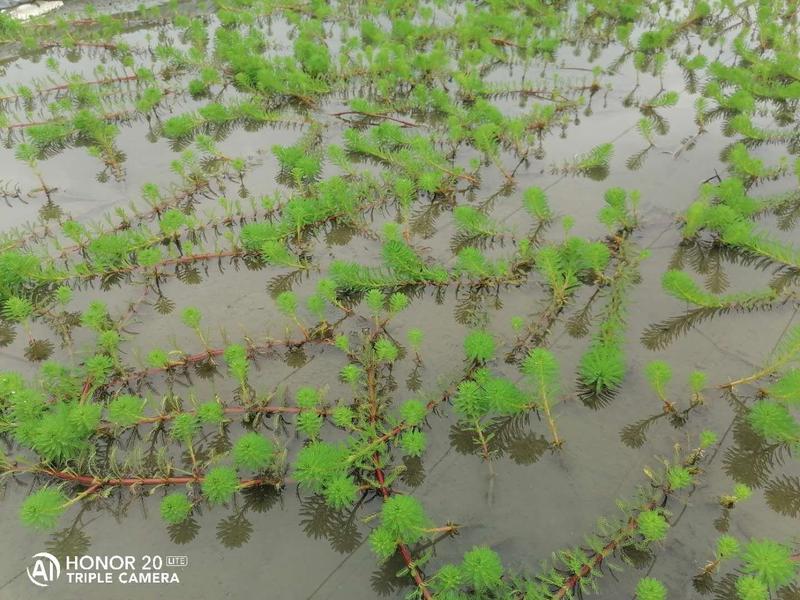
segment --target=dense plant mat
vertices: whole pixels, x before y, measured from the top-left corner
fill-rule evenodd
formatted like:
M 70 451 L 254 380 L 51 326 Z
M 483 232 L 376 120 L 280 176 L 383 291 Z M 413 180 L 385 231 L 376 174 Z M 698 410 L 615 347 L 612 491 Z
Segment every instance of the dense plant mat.
M 349 2 L 218 0 L 205 4 L 173 2 L 114 14 L 76 5 L 21 24 L 0 12 L 0 43 L 5 71 L 0 92 L 2 230 L 0 240 L 0 421 L 3 510 L 20 521 L 9 526 L 4 556 L 23 538 L 60 557 L 91 553 L 92 544 L 149 532 L 142 553 L 187 554 L 195 568 L 179 587 L 161 588 L 162 597 L 223 597 L 207 585 L 218 580 L 237 597 L 260 592 L 282 598 L 561 599 L 596 593 L 605 598 L 798 599 L 800 484 L 793 456 L 800 442 L 800 322 L 795 318 L 800 280 L 800 176 L 798 3 L 791 1 L 648 1 Z M 220 549 L 254 549 L 229 572 L 215 558 Z M 3 578 L 13 598 L 28 593 L 14 566 Z M 103 598 L 146 593 L 109 586 Z

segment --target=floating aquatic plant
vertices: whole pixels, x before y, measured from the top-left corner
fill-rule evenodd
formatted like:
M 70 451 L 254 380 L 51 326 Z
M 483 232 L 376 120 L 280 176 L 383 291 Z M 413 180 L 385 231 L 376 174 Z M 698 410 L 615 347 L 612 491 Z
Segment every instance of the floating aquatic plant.
M 633 329 L 660 307 L 639 268 L 653 248 L 657 195 L 607 187 L 595 220 L 582 209 L 600 199 L 588 186 L 562 191 L 561 176 L 608 178 L 624 134 L 575 145 L 574 128 L 616 107 L 646 146 L 626 163 L 685 186 L 680 168 L 717 131 L 728 138 L 713 171 L 679 219 L 683 240 L 668 266 L 652 261 L 677 314 L 644 329 L 644 347 L 661 350 L 714 319 L 778 316 L 796 300 L 800 254 L 789 234 L 800 221 L 797 157 L 798 45 L 791 2 L 660 4 L 652 1 L 521 3 L 277 3 L 242 0 L 192 8 L 172 3 L 117 15 L 64 13 L 23 24 L 0 13 L 0 47 L 39 65 L 0 89 L 0 123 L 12 172 L 0 182 L 0 196 L 12 211 L 27 203 L 35 220 L 0 235 L 0 344 L 34 365 L 0 374 L 0 428 L 8 447 L 0 463 L 3 481 L 31 485 L 18 515 L 25 525 L 51 531 L 74 505 L 106 508 L 122 519 L 129 501 L 161 498 L 158 511 L 175 542 L 189 541 L 208 514 L 231 509 L 216 531 L 225 546 L 242 545 L 254 530 L 246 516 L 265 511 L 285 490 L 297 491 L 306 531 L 349 555 L 365 539 L 381 565 L 373 595 L 392 595 L 399 580 L 413 586 L 410 598 L 573 598 L 613 585 L 602 573 L 655 552 L 670 541 L 673 497 L 692 508 L 699 478 L 712 469 L 718 434 L 706 428 L 716 389 L 733 406 L 733 445 L 757 447 L 746 464 L 784 461 L 798 446 L 798 329 L 788 328 L 779 345 L 750 372 L 715 382 L 700 364 L 686 377 L 679 361 L 635 353 Z M 459 453 L 480 455 L 489 468 L 489 503 L 496 482 L 505 487 L 507 460 L 534 474 L 536 461 L 600 461 L 600 456 L 549 453 L 572 440 L 586 405 L 598 411 L 616 396 L 627 410 L 649 405 L 630 385 L 645 378 L 662 407 L 657 414 L 621 428 L 629 448 L 645 448 L 647 430 L 667 422 L 681 433 L 675 451 L 628 500 L 619 500 L 620 517 L 600 519 L 595 530 L 532 571 L 542 557 L 502 556 L 487 536 L 441 554 L 436 546 L 460 530 L 455 523 L 436 524 L 419 491 L 422 481 L 448 482 L 454 466 L 435 467 L 442 421 Z M 744 600 L 786 595 L 797 574 L 797 549 L 773 540 L 743 540 L 726 534 L 712 541 L 713 557 L 702 572 Z M 761 475 L 732 483 L 718 501 L 727 520 L 736 506 L 763 487 L 768 503 L 787 516 L 797 516 L 795 479 Z M 84 151 L 100 171 L 77 205 L 57 168 Z M 169 152 L 153 181 L 125 187 L 125 207 L 118 200 L 136 151 L 148 170 Z M 771 279 L 738 288 L 726 265 L 770 271 Z M 665 599 L 665 585 L 648 575 L 634 586 L 639 600 Z M 97 219 L 85 216 L 83 205 L 105 190 L 115 206 Z M 694 122 L 682 140 L 672 139 L 684 106 L 693 106 Z M 440 307 L 453 307 L 458 333 L 445 329 Z M 563 332 L 586 341 L 577 355 L 564 348 Z M 158 156 L 130 145 L 139 133 Z M 567 365 L 577 370 L 577 387 L 563 373 Z M 725 455 L 727 473 L 743 465 Z
M 667 591 L 665 586 L 658 579 L 646 577 L 638 581 L 636 588 L 636 598 L 639 600 L 666 600 L 667 596 Z

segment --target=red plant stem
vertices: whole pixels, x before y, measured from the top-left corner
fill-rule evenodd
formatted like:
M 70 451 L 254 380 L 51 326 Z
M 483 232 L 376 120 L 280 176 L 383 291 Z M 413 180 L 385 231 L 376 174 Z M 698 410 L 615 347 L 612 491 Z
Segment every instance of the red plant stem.
M 87 396 L 91 387 L 92 380 L 92 376 L 87 376 L 87 377 L 84 382 L 80 398 L 82 400 L 86 399 Z
M 199 194 L 210 194 L 217 195 L 211 187 L 212 181 L 218 181 L 227 175 L 221 173 L 213 176 L 208 179 L 198 180 L 193 180 L 191 187 L 177 192 L 173 192 L 172 196 L 151 207 L 147 212 L 131 214 L 131 221 L 124 220 L 110 228 L 106 233 L 112 233 L 122 231 L 130 227 L 132 222 L 143 222 L 157 215 L 187 199 L 192 198 Z M 29 243 L 37 243 L 44 239 L 50 239 L 53 234 L 47 225 L 11 242 L 0 248 L 3 251 L 23 246 Z M 58 258 L 65 258 L 70 254 L 84 250 L 88 246 L 88 242 L 81 244 L 76 244 L 60 248 Z M 221 223 L 226 224 L 233 218 L 226 218 Z M 270 216 L 273 211 L 269 211 L 264 217 Z M 119 80 L 124 80 L 127 78 L 115 78 Z M 14 97 L 8 96 L 0 100 Z M 135 78 L 139 76 L 128 76 Z
M 134 379 L 148 377 L 165 372 L 170 369 L 178 368 L 204 361 L 224 354 L 225 348 L 211 348 L 204 351 L 189 355 L 174 361 L 170 361 L 167 367 L 155 367 L 130 373 L 112 380 L 108 385 L 118 385 Z M 270 340 L 266 342 L 248 347 L 248 357 L 251 361 L 260 353 L 270 350 L 278 346 L 285 347 L 290 349 L 302 347 L 306 344 L 326 344 L 330 342 L 329 336 L 322 338 L 303 338 L 280 340 Z M 346 315 L 331 324 L 332 329 L 336 327 L 350 315 Z
M 418 571 L 413 565 L 413 558 L 409 549 L 402 541 L 398 546 L 404 562 L 422 595 L 425 600 L 431 600 L 432 597 L 424 581 Z M 376 466 L 375 473 L 377 479 L 380 486 L 380 491 L 384 499 L 384 501 L 390 497 L 391 492 L 385 484 L 385 479 L 383 471 L 380 467 Z M 379 460 L 379 454 L 376 452 L 375 461 Z
M 471 375 L 478 367 L 473 363 L 462 378 L 456 382 L 452 384 L 444 391 L 440 397 L 430 400 L 425 406 L 427 414 L 440 404 L 446 402 L 455 391 L 460 383 L 471 376 Z M 381 436 L 375 439 L 370 443 L 383 443 L 392 439 L 411 426 L 406 422 L 402 422 Z
M 157 269 L 161 267 L 173 264 L 181 264 L 230 257 L 236 257 L 243 256 L 248 253 L 242 249 L 236 248 L 230 250 L 182 256 L 175 258 L 169 258 L 161 261 L 149 268 Z M 133 272 L 142 269 L 142 265 L 129 265 L 131 266 L 110 269 L 106 271 L 91 273 L 84 275 L 69 275 L 53 281 L 61 281 L 71 279 L 93 279 L 100 276 Z M 362 207 L 360 211 L 368 211 L 386 202 L 388 196 L 375 201 L 371 202 Z M 332 222 L 346 215 L 345 213 L 331 215 L 318 224 L 319 225 L 325 222 Z M 477 283 L 485 283 L 485 279 L 481 278 Z M 449 282 L 443 285 L 449 285 Z
M 189 255 L 165 259 L 148 268 L 157 269 L 164 266 L 182 264 L 229 257 L 241 257 L 251 253 L 239 248 L 235 248 L 230 250 Z M 104 271 L 80 275 L 76 274 L 68 275 L 61 279 L 91 279 L 112 274 L 119 274 L 133 272 L 143 269 L 141 265 L 136 264 L 124 267 L 114 268 Z M 390 199 L 388 195 L 375 201 L 367 203 L 358 209 L 362 212 L 366 212 L 384 204 Z M 325 223 L 334 222 L 338 219 L 347 216 L 347 212 L 343 211 L 329 216 L 312 226 L 316 227 Z
M 517 48 L 523 48 L 518 44 L 505 39 L 499 38 L 490 38 L 490 40 L 493 44 L 501 46 L 509 46 Z
M 82 18 L 69 21 L 68 24 L 71 26 L 86 26 L 95 25 L 99 23 L 96 19 L 88 18 Z M 44 22 L 40 23 L 33 23 L 28 26 L 33 29 L 48 28 L 52 28 L 53 24 L 49 22 Z
M 149 268 L 157 268 L 165 266 L 191 263 L 229 257 L 238 257 L 243 256 L 247 253 L 241 249 L 232 249 L 225 251 L 211 252 L 180 256 L 182 257 L 168 258 L 163 260 Z M 77 275 L 74 277 L 90 279 L 105 275 L 133 272 L 142 268 L 140 264 L 123 267 L 110 269 L 106 271 L 84 275 Z
M 560 600 L 564 598 L 586 577 L 593 571 L 602 565 L 602 562 L 618 548 L 621 543 L 627 539 L 631 534 L 635 532 L 638 526 L 637 518 L 631 517 L 625 527 L 619 532 L 617 536 L 604 546 L 602 550 L 594 555 L 590 561 L 582 566 L 579 572 L 569 577 L 559 589 L 552 596 L 551 600 Z M 656 501 L 652 501 L 641 508 L 641 512 L 652 510 L 658 505 Z
M 63 119 L 54 119 L 38 121 L 15 123 L 4 126 L 7 129 L 23 129 L 34 126 L 55 123 L 64 122 Z M 131 115 L 134 111 L 119 111 L 115 112 L 107 113 L 98 116 L 103 120 L 112 120 L 127 117 Z
M 39 49 L 46 49 L 60 47 L 69 48 L 73 47 L 80 48 L 88 48 L 97 49 L 114 50 L 118 48 L 118 45 L 114 43 L 94 42 L 77 42 L 68 47 L 64 44 L 60 42 L 44 42 L 39 45 Z
M 231 406 L 222 408 L 224 414 L 239 414 L 252 413 L 275 414 L 298 414 L 303 410 L 298 407 L 280 406 L 257 406 L 253 407 L 241 406 Z M 140 425 L 163 422 L 170 420 L 181 414 L 191 414 L 197 411 L 182 411 L 174 413 L 168 413 L 150 417 L 145 417 L 138 420 L 134 425 Z M 322 409 L 314 411 L 324 416 L 328 414 L 327 410 Z M 105 429 L 112 424 L 106 423 L 100 427 Z
M 212 181 L 224 178 L 226 174 L 217 174 L 206 179 L 193 180 L 191 186 L 174 193 L 170 198 L 165 199 L 151 207 L 148 211 L 131 215 L 131 221 L 142 222 L 162 213 L 171 207 L 175 206 L 182 202 L 199 194 L 211 194 L 215 196 L 219 195 L 213 191 L 211 187 Z M 88 242 L 61 247 L 59 257 L 64 258 L 71 254 L 83 250 L 88 246 Z M 108 229 L 108 233 L 123 231 L 131 226 L 130 221 L 125 220 Z M 236 215 L 236 217 L 228 217 L 218 222 L 223 225 L 228 225 L 236 218 L 245 215 Z M 159 244 L 171 236 L 165 236 L 157 240 Z M 264 218 L 271 216 L 275 210 L 265 213 Z
M 101 488 L 102 484 L 98 482 L 90 486 L 85 490 L 84 494 L 87 496 L 95 492 Z
M 431 600 L 432 597 L 425 584 L 420 574 L 413 564 L 413 557 L 408 547 L 404 543 L 400 542 L 398 548 L 405 564 L 417 587 L 425 600 Z M 373 423 L 377 422 L 378 414 L 378 401 L 375 377 L 376 375 L 374 366 L 370 366 L 367 370 L 368 379 L 367 384 L 370 413 L 370 421 Z M 379 490 L 385 502 L 390 496 L 392 491 L 385 485 L 385 476 L 383 470 L 380 466 L 380 452 L 375 452 L 373 456 L 373 461 L 375 465 L 374 473 L 379 484 Z
M 588 576 L 596 569 L 602 565 L 603 561 L 638 530 L 638 520 L 636 516 L 631 516 L 625 526 L 617 532 L 615 536 L 576 573 L 569 577 L 550 599 L 553 600 L 560 600 L 568 596 L 578 586 L 582 579 Z M 637 515 L 663 505 L 669 497 L 671 492 L 670 488 L 662 485 L 658 496 L 639 508 Z M 699 454 L 691 453 L 682 466 L 687 466 L 699 459 Z
M 140 485 L 148 486 L 163 485 L 178 485 L 192 483 L 202 483 L 204 476 L 200 475 L 172 477 L 150 478 L 133 477 L 127 478 L 99 479 L 94 476 L 75 474 L 55 469 L 42 469 L 38 472 L 63 480 L 98 489 L 102 487 L 128 487 Z M 244 488 L 262 485 L 272 485 L 279 486 L 285 484 L 287 480 L 277 480 L 266 478 L 240 479 L 240 488 Z
M 101 85 L 139 80 L 139 76 L 135 74 L 131 75 L 107 78 L 89 81 L 80 81 L 67 83 L 37 90 L 36 91 L 37 94 L 44 94 L 68 89 L 72 85 Z M 22 97 L 18 94 L 12 94 L 14 95 L 0 96 L 0 101 L 14 100 Z
M 330 113 L 330 116 L 337 117 L 342 117 L 348 115 L 361 115 L 373 118 L 377 118 L 396 122 L 406 127 L 419 127 L 418 123 L 413 122 L 390 116 L 386 114 L 366 112 L 360 111 L 351 110 L 347 111 L 343 111 L 334 113 Z

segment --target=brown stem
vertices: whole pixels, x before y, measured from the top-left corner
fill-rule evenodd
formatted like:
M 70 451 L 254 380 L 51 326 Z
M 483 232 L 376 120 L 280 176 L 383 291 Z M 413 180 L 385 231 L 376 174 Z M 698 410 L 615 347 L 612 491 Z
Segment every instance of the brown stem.
M 428 414 L 437 406 L 447 401 L 455 392 L 459 383 L 468 378 L 478 367 L 473 363 L 464 375 L 460 380 L 452 384 L 444 391 L 440 397 L 430 400 L 425 407 Z M 402 422 L 381 436 L 372 440 L 371 444 L 381 444 L 392 439 L 410 427 L 412 426 L 406 422 Z
M 228 415 L 252 413 L 273 414 L 298 414 L 303 410 L 298 407 L 280 406 L 257 406 L 253 407 L 241 406 L 231 406 L 222 408 L 223 413 Z M 193 414 L 197 411 L 192 410 L 172 413 L 167 413 L 150 417 L 144 417 L 138 420 L 134 425 L 141 425 L 164 422 L 171 420 L 181 414 Z M 109 429 L 113 424 L 105 422 L 100 425 L 100 429 Z M 330 412 L 324 409 L 314 411 L 321 415 L 326 415 Z
M 33 471 L 56 478 L 97 489 L 101 487 L 122 487 L 168 485 L 179 485 L 191 483 L 202 483 L 204 476 L 200 475 L 172 477 L 147 478 L 143 477 L 132 477 L 101 479 L 88 475 L 81 475 L 55 469 L 46 468 Z M 240 479 L 239 487 L 244 488 L 262 485 L 273 485 L 277 487 L 286 484 L 288 480 L 279 480 L 267 478 Z
M 432 596 L 428 590 L 422 577 L 414 565 L 413 557 L 409 549 L 404 543 L 400 542 L 398 548 L 405 564 L 417 587 L 425 600 L 432 600 Z M 378 418 L 378 408 L 377 385 L 376 379 L 375 366 L 371 365 L 367 368 L 368 379 L 367 384 L 369 408 L 370 412 L 370 422 L 374 424 Z M 391 490 L 385 485 L 385 476 L 383 470 L 380 465 L 380 452 L 375 452 L 373 456 L 373 461 L 375 466 L 374 473 L 379 485 L 379 490 L 385 502 L 391 496 Z M 377 335 L 378 327 L 373 332 L 373 336 Z
M 88 42 L 77 42 L 70 45 L 69 48 L 84 48 L 97 49 L 114 50 L 118 48 L 118 45 L 113 43 L 99 42 L 94 43 Z M 42 49 L 46 49 L 60 47 L 68 47 L 62 42 L 45 42 L 38 45 Z
M 529 324 L 524 333 L 518 337 L 514 347 L 506 354 L 506 362 L 513 362 L 520 353 L 525 351 L 532 345 L 537 345 L 541 343 L 549 332 L 553 324 L 566 307 L 567 302 L 563 302 L 554 296 L 553 297 L 547 307 L 541 312 L 539 317 L 535 323 Z
M 179 204 L 183 201 L 193 197 L 198 194 L 208 192 L 214 193 L 210 186 L 212 180 L 206 179 L 192 180 L 191 186 L 178 192 L 175 192 L 173 196 L 161 202 L 154 206 L 148 211 L 142 214 L 132 215 L 139 221 L 143 221 L 160 214 L 169 208 Z M 59 258 L 65 258 L 70 254 L 81 251 L 86 247 L 86 244 L 75 244 L 60 249 Z M 129 221 L 123 221 L 106 231 L 112 233 L 122 231 L 129 228 L 131 224 Z
M 392 121 L 403 125 L 406 127 L 417 127 L 420 125 L 414 122 L 401 119 L 386 114 L 366 112 L 360 111 L 350 110 L 348 111 L 344 111 L 328 114 L 331 116 L 339 118 L 349 115 L 360 115 Z M 345 119 L 341 119 L 346 121 Z
M 164 259 L 147 269 L 157 269 L 161 267 L 225 258 L 242 257 L 251 253 L 239 248 L 234 248 L 229 250 L 188 255 Z M 132 273 L 144 269 L 141 265 L 136 264 L 85 274 L 68 274 L 55 280 L 60 281 L 75 279 L 81 279 L 90 280 L 98 277 L 116 274 Z M 307 227 L 318 227 L 327 223 L 331 223 L 348 216 L 349 211 L 343 211 L 329 216 Z M 385 195 L 379 199 L 365 204 L 358 209 L 364 212 L 377 208 L 390 200 L 390 195 Z
M 15 129 L 23 129 L 34 126 L 55 123 L 63 123 L 65 119 L 54 119 L 37 121 L 14 123 L 6 125 L 5 128 L 10 130 Z M 105 113 L 99 116 L 100 119 L 105 120 L 113 120 L 128 117 L 134 112 L 132 111 L 117 111 L 115 112 Z
M 490 38 L 490 40 L 493 44 L 501 46 L 507 46 L 516 48 L 520 48 L 524 47 L 516 43 L 505 39 L 497 38 Z
M 108 84 L 133 81 L 140 79 L 137 74 L 107 78 L 89 81 L 81 81 L 75 83 L 82 85 L 104 85 Z M 59 91 L 66 90 L 73 85 L 73 82 L 62 84 L 36 90 L 36 94 L 44 94 Z M 22 97 L 18 94 L 11 94 L 13 95 L 0 96 L 0 101 L 16 100 Z
M 579 571 L 568 578 L 554 593 L 550 600 L 560 600 L 564 598 L 571 598 L 573 590 L 580 585 L 581 581 L 602 565 L 603 561 L 607 558 L 635 534 L 638 528 L 638 520 L 636 516 L 631 516 L 624 527 L 618 530 L 612 538 L 600 551 L 595 554 L 581 567 Z M 672 491 L 667 484 L 661 484 L 654 493 L 656 496 L 639 508 L 637 515 L 664 505 Z M 688 455 L 682 462 L 682 466 L 687 467 L 695 465 L 702 455 L 698 449 Z
M 432 600 L 432 597 L 422 577 L 419 572 L 414 566 L 413 557 L 407 545 L 401 542 L 398 545 L 403 560 L 420 592 L 425 600 Z M 385 484 L 385 478 L 382 469 L 376 465 L 375 474 L 380 486 L 380 491 L 383 497 L 384 501 L 390 497 L 391 493 L 390 489 Z
M 167 367 L 155 367 L 131 372 L 127 374 L 114 379 L 107 385 L 111 386 L 120 385 L 132 380 L 150 377 L 169 370 L 184 367 L 223 355 L 226 348 L 210 348 L 210 349 L 186 356 L 168 363 Z M 307 337 L 294 339 L 278 340 L 269 339 L 263 343 L 249 346 L 247 351 L 249 360 L 254 360 L 257 355 L 278 347 L 284 347 L 288 349 L 296 349 L 308 344 L 328 344 L 331 340 L 330 335 L 325 337 L 313 338 Z M 349 313 L 341 317 L 330 325 L 330 329 L 333 330 L 348 317 Z
M 579 572 L 569 577 L 564 583 L 553 595 L 551 600 L 560 600 L 566 597 L 579 585 L 580 581 L 588 576 L 595 570 L 601 566 L 604 560 L 610 556 L 621 544 L 632 536 L 636 531 L 638 527 L 638 522 L 636 518 L 631 517 L 624 528 L 617 532 L 617 536 L 608 543 L 585 564 L 581 568 Z M 643 512 L 654 509 L 658 505 L 656 501 L 651 501 L 640 510 Z

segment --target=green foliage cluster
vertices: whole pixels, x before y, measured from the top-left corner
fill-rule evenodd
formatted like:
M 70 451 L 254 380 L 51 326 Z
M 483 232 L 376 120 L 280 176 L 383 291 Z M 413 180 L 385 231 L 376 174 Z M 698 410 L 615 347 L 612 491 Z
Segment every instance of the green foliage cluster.
M 381 509 L 381 518 L 380 525 L 373 529 L 369 537 L 370 546 L 379 558 L 386 560 L 393 555 L 400 544 L 413 544 L 426 537 L 426 531 L 429 527 L 429 521 L 422 506 L 418 500 L 412 496 L 394 495 L 385 501 Z
M 300 485 L 313 492 L 323 494 L 327 502 L 335 508 L 343 508 L 353 502 L 359 488 L 348 474 L 347 449 L 319 441 L 312 441 L 300 451 L 295 462 L 294 476 Z
M 582 278 L 600 278 L 609 262 L 611 254 L 607 246 L 600 242 L 592 242 L 580 237 L 571 237 L 558 246 L 552 245 L 544 246 L 537 250 L 534 255 L 535 268 L 541 275 L 551 289 L 554 296 L 559 303 L 565 303 L 579 285 Z
M 275 249 L 275 243 L 284 243 L 292 236 L 298 237 L 305 231 L 316 228 L 333 219 L 351 220 L 367 199 L 375 184 L 370 179 L 364 179 L 355 184 L 349 183 L 339 176 L 335 176 L 316 183 L 312 189 L 313 197 L 299 196 L 287 201 L 282 208 L 280 221 L 275 222 L 263 221 L 248 223 L 241 229 L 240 238 L 243 247 L 247 250 L 253 252 L 263 251 L 268 260 Z
M 637 254 L 627 238 L 637 223 L 636 210 L 639 194 L 626 192 L 620 188 L 611 188 L 604 194 L 605 206 L 600 210 L 599 218 L 617 237 L 616 259 L 611 275 L 602 275 L 601 280 L 609 288 L 608 299 L 602 318 L 586 352 L 582 355 L 578 368 L 579 380 L 589 390 L 598 395 L 613 391 L 621 385 L 626 373 L 625 357 L 623 349 L 624 341 L 625 316 L 630 290 L 639 280 L 638 264 L 646 255 Z
M 523 392 L 510 381 L 504 378 L 492 376 L 488 369 L 481 368 L 474 373 L 472 379 L 462 381 L 458 386 L 457 391 L 453 399 L 453 407 L 459 417 L 469 422 L 477 421 L 491 414 L 500 415 L 510 415 L 517 414 L 524 410 L 530 403 Z
M 724 244 L 776 263 L 796 267 L 800 265 L 800 251 L 792 245 L 775 239 L 765 232 L 760 230 L 754 220 L 762 209 L 761 203 L 756 199 L 749 196 L 744 185 L 740 179 L 727 179 L 715 185 L 707 184 L 702 188 L 700 198 L 688 208 L 685 216 L 684 237 L 695 237 L 702 229 L 712 233 Z
M 388 240 L 383 244 L 382 255 L 383 266 L 379 267 L 367 267 L 356 263 L 339 260 L 334 261 L 330 266 L 329 273 L 337 288 L 343 291 L 363 291 L 369 289 L 389 289 L 425 283 L 444 284 L 449 280 L 449 273 L 440 265 L 430 266 L 406 243 L 400 240 Z
M 33 476 L 37 482 L 19 512 L 24 524 L 52 530 L 63 512 L 83 498 L 107 497 L 120 488 L 164 490 L 159 512 L 166 525 L 184 525 L 204 505 L 234 505 L 238 521 L 264 487 L 276 493 L 291 482 L 323 503 L 325 519 L 370 524 L 369 545 L 381 561 L 400 558 L 417 585 L 410 598 L 575 598 L 594 590 L 611 553 L 630 559 L 640 550 L 654 550 L 667 538 L 670 495 L 693 491 L 703 453 L 718 441 L 714 432 L 702 431 L 698 447 L 653 474 L 618 522 L 601 521 L 580 546 L 558 551 L 536 576 L 508 573 L 498 553 L 480 544 L 455 563 L 428 569 L 439 532 L 454 533 L 459 526 L 437 527 L 407 489 L 416 486 L 414 464 L 424 465 L 430 416 L 453 411 L 453 438 L 465 429 L 495 475 L 493 461 L 506 453 L 514 459 L 544 438 L 524 429 L 531 411 L 548 423 L 554 453 L 561 445 L 554 407 L 568 396 L 559 359 L 548 347 L 556 323 L 587 286 L 589 301 L 570 322 L 593 334 L 578 362 L 579 389 L 600 396 L 619 390 L 626 376 L 626 311 L 644 254 L 635 249 L 639 194 L 608 188 L 597 219 L 607 232 L 594 241 L 573 233 L 574 219 L 563 216 L 564 236 L 544 239 L 557 216 L 542 188 L 516 189 L 517 171 L 545 158 L 544 138 L 590 116 L 623 62 L 662 81 L 661 91 L 645 100 L 629 94 L 623 104 L 639 109 L 637 128 L 652 149 L 670 129 L 664 113 L 685 99 L 662 84 L 670 59 L 682 70 L 695 103 L 697 134 L 681 142 L 686 151 L 716 118 L 731 141 L 720 157 L 731 177 L 704 185 L 682 220 L 684 237 L 725 260 L 778 268 L 769 288 L 726 294 L 724 276 L 703 290 L 675 259 L 661 281 L 664 292 L 690 305 L 690 316 L 772 308 L 793 297 L 800 252 L 758 221 L 770 214 L 788 231 L 798 219 L 796 192 L 754 198 L 754 187 L 800 170 L 794 113 L 800 93 L 798 40 L 791 27 L 795 7 L 785 1 L 748 4 L 695 2 L 673 12 L 646 0 L 560 2 L 334 4 L 240 0 L 214 5 L 215 19 L 185 15 L 177 4 L 128 14 L 132 26 L 161 27 L 145 53 L 131 51 L 122 17 L 97 14 L 36 21 L 30 28 L 0 14 L 0 45 L 14 44 L 35 56 L 43 50 L 48 77 L 0 91 L 0 125 L 15 156 L 41 185 L 30 194 L 46 197 L 38 224 L 0 241 L 0 342 L 11 343 L 18 328 L 29 339 L 25 357 L 42 362 L 30 381 L 15 373 L 0 373 L 0 426 L 15 454 L 1 459 L 3 477 Z M 196 284 L 209 274 L 208 263 L 228 261 L 238 269 L 287 268 L 267 285 L 279 313 L 290 323 L 283 338 L 249 336 L 214 344 L 213 320 L 191 305 L 175 316 L 196 335 L 200 351 L 152 349 L 137 370 L 126 347 L 141 304 L 166 315 L 176 307 L 165 295 L 170 278 Z M 169 167 L 180 182 L 174 186 L 145 185 L 137 201 L 94 224 L 79 223 L 57 206 L 43 165 L 68 147 L 81 146 L 104 164 L 98 179 L 124 177 L 126 124 L 146 127 L 149 142 L 165 140 L 178 154 Z M 777 451 L 797 451 L 800 335 L 794 329 L 758 372 L 727 385 L 760 384 L 756 397 L 739 399 L 741 421 Z M 423 331 L 397 316 L 430 292 L 437 304 L 452 291 L 463 335 L 464 373 L 434 394 L 424 390 Z M 779 596 L 798 574 L 795 550 L 771 540 L 740 541 L 725 534 L 716 541 L 714 570 L 724 561 L 739 561 L 734 587 L 741 600 Z M 280 355 L 293 365 L 306 361 L 308 348 L 344 357 L 339 386 L 300 387 L 294 394 L 258 389 L 257 360 Z M 517 383 L 496 364 L 507 341 L 490 327 L 489 304 L 500 310 L 504 290 L 530 282 L 542 283 L 548 295 L 541 313 L 511 319 L 521 352 L 508 354 L 523 376 Z M 262 151 L 246 158 L 229 156 L 215 145 L 238 129 L 258 134 L 266 127 L 303 129 L 294 142 L 272 146 L 281 190 L 259 198 L 254 192 Z M 595 60 L 613 43 L 623 52 L 618 60 L 575 77 L 550 73 L 565 41 Z M 615 146 L 604 142 L 553 168 L 556 173 L 602 179 L 609 173 Z M 378 238 L 372 224 L 385 220 L 380 255 L 374 261 L 319 258 L 318 237 L 330 246 Z M 643 373 L 677 428 L 690 417 L 671 403 L 672 368 L 662 360 L 644 361 Z M 214 398 L 180 397 L 175 377 L 223 377 L 239 386 L 233 392 L 214 383 Z M 96 81 L 67 71 L 54 50 L 76 56 L 88 47 L 108 57 L 95 67 Z M 436 219 L 451 219 L 453 260 L 445 264 L 430 256 L 424 240 L 436 236 Z M 120 283 L 145 288 L 144 300 L 121 308 L 94 297 Z M 664 600 L 667 588 L 658 580 L 644 576 L 635 587 L 639 600 Z M 68 360 L 48 360 L 54 344 L 33 337 L 44 326 L 60 337 Z M 728 510 L 751 495 L 753 489 L 740 482 L 719 501 Z M 689 376 L 692 409 L 702 401 L 707 376 L 698 370 Z M 482 199 L 475 191 L 496 174 L 505 180 L 498 193 Z M 785 145 L 790 155 L 766 160 L 759 150 Z M 143 391 L 162 374 L 170 392 Z M 413 399 L 398 393 L 398 374 L 406 377 Z M 145 450 L 144 440 L 163 440 L 164 451 Z M 523 235 L 511 224 L 524 220 L 534 227 Z M 290 33 L 282 42 L 272 29 L 277 22 Z M 356 514 L 374 500 L 373 519 Z M 522 207 L 494 211 L 516 197 Z M 294 291 L 316 277 L 310 294 Z M 323 143 L 334 129 L 341 145 Z M 575 418 L 572 402 L 558 418 Z M 726 36 L 744 23 L 750 31 Z M 697 271 L 715 262 L 697 259 Z M 721 47 L 716 60 L 705 47 Z
M 667 590 L 663 583 L 657 579 L 649 577 L 645 577 L 638 581 L 636 588 L 636 596 L 637 600 L 666 600 L 667 596 Z
M 778 292 L 773 288 L 769 288 L 763 291 L 753 292 L 745 292 L 722 295 L 713 294 L 705 291 L 684 271 L 674 270 L 668 270 L 662 278 L 662 286 L 665 292 L 678 299 L 698 307 L 709 308 L 738 307 L 750 308 L 770 301 L 776 298 Z
M 68 499 L 64 492 L 55 487 L 46 486 L 40 488 L 26 498 L 20 509 L 20 518 L 24 524 L 34 528 L 46 530 L 54 528 L 60 516 L 66 508 Z
M 669 524 L 661 512 L 657 510 L 648 510 L 641 513 L 638 517 L 638 529 L 644 539 L 650 542 L 658 542 L 664 540 L 669 529 Z
M 173 524 L 181 523 L 187 519 L 191 512 L 192 508 L 192 504 L 185 494 L 179 493 L 170 493 L 163 498 L 160 505 L 160 514 L 162 518 L 166 523 Z

